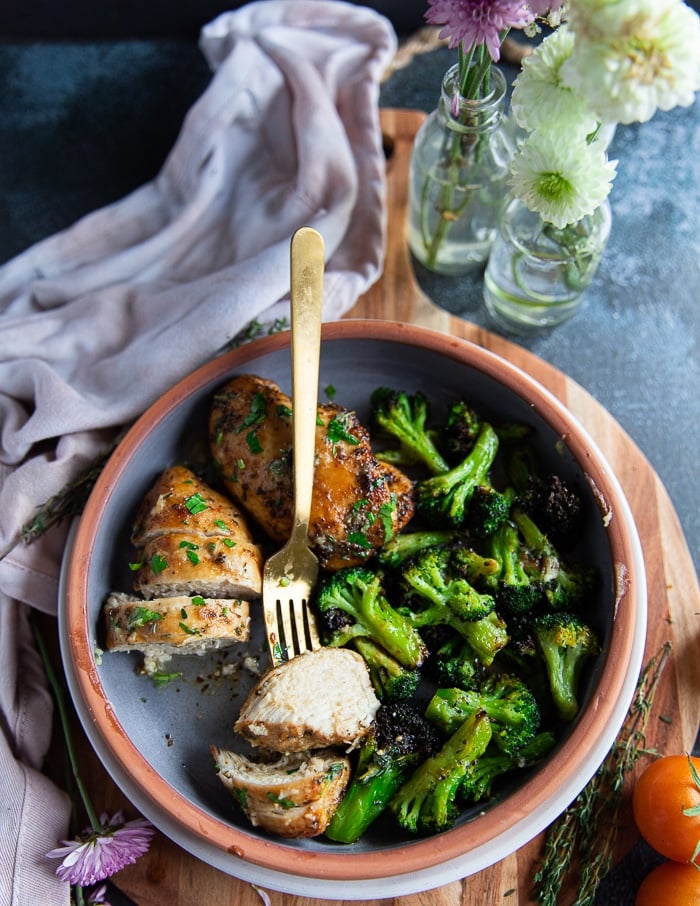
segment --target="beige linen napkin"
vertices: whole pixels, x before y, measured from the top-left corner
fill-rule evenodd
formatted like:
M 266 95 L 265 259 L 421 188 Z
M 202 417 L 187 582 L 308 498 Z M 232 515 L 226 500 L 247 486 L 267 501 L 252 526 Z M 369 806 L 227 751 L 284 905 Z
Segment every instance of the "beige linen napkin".
M 254 319 L 268 324 L 288 313 L 289 239 L 296 228 L 310 224 L 323 234 L 328 255 L 323 317 L 339 318 L 380 275 L 384 246 L 384 164 L 378 120 L 379 81 L 395 50 L 395 35 L 386 19 L 364 7 L 322 0 L 264 0 L 220 16 L 203 29 L 199 44 L 214 73 L 209 87 L 190 110 L 168 159 L 156 179 L 118 202 L 89 215 L 65 231 L 40 242 L 0 268 L 0 552 L 6 554 L 0 564 L 0 770 L 6 779 L 0 837 L 0 903 L 67 902 L 68 892 L 53 880 L 54 866 L 42 856 L 66 832 L 67 804 L 39 772 L 46 748 L 49 705 L 26 628 L 26 605 L 56 612 L 58 570 L 67 527 L 61 527 L 29 547 L 19 542 L 19 527 L 83 468 L 119 426 L 132 420 L 173 383 L 210 358 Z

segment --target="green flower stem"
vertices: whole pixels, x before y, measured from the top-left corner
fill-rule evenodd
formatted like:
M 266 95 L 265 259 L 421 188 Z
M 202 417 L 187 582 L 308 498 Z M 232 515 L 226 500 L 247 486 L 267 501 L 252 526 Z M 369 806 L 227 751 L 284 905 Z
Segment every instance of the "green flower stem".
M 48 682 L 55 700 L 63 734 L 65 746 L 72 773 L 89 821 L 94 831 L 98 831 L 101 826 L 100 822 L 95 812 L 85 785 L 81 778 L 69 723 L 68 713 L 63 689 L 54 670 L 46 645 L 35 619 L 32 618 L 31 623 L 34 636 L 38 650 L 40 654 Z

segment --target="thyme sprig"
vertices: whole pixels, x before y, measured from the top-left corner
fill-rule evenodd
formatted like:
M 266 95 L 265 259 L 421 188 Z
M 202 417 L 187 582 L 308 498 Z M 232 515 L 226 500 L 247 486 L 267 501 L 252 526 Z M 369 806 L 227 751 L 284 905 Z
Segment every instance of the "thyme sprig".
M 624 723 L 610 751 L 594 776 L 574 801 L 548 829 L 541 864 L 534 877 L 536 902 L 543 906 L 557 906 L 565 881 L 577 872 L 578 878 L 576 897 L 570 906 L 592 906 L 598 887 L 612 866 L 619 827 L 619 819 L 624 800 L 623 789 L 626 778 L 642 755 L 654 753 L 646 747 L 646 731 L 657 687 L 672 648 L 671 642 L 667 641 L 642 670 Z

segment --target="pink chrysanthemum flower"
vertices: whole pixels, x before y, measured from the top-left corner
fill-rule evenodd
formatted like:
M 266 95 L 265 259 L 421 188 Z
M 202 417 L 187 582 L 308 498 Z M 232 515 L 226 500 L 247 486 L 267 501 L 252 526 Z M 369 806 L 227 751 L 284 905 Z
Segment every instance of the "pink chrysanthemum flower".
M 497 62 L 500 58 L 500 47 L 503 33 L 512 28 L 523 28 L 533 23 L 534 15 L 528 3 L 521 0 L 429 0 L 429 7 L 425 16 L 427 23 L 444 26 L 440 32 L 440 37 L 449 39 L 449 48 L 455 48 L 461 44 L 466 51 L 475 46 L 485 45 L 492 59 Z
M 99 817 L 100 827 L 96 832 L 90 825 L 78 839 L 70 841 L 62 840 L 62 845 L 48 852 L 46 857 L 63 859 L 55 871 L 59 878 L 73 885 L 84 886 L 94 884 L 114 874 L 127 865 L 133 863 L 148 850 L 154 831 L 152 824 L 143 818 L 125 822 L 122 811 L 118 811 L 110 819 L 105 812 Z

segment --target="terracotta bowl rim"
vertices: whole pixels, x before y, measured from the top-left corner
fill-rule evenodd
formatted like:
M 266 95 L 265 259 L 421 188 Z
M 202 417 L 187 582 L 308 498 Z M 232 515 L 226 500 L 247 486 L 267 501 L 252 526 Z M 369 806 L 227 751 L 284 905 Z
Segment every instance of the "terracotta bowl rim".
M 92 646 L 87 601 L 87 580 L 92 536 L 99 530 L 101 516 L 128 462 L 150 431 L 187 397 L 253 359 L 289 345 L 289 331 L 261 338 L 220 356 L 188 375 L 162 396 L 135 422 L 110 458 L 92 492 L 77 527 L 66 576 L 66 645 L 79 694 L 93 728 L 126 775 L 132 778 L 143 795 L 194 836 L 224 852 L 269 869 L 303 877 L 334 880 L 378 879 L 435 867 L 488 844 L 494 837 L 513 832 L 536 809 L 548 822 L 547 804 L 558 797 L 566 778 L 580 778 L 568 801 L 581 790 L 598 765 L 588 765 L 590 746 L 605 731 L 613 714 L 618 714 L 635 640 L 635 621 L 641 617 L 637 608 L 645 602 L 645 578 L 640 572 L 639 541 L 630 518 L 617 518 L 630 512 L 623 493 L 604 457 L 581 424 L 550 391 L 505 359 L 476 344 L 426 328 L 392 321 L 350 319 L 323 324 L 323 341 L 346 340 L 388 341 L 427 350 L 456 360 L 490 376 L 530 401 L 533 409 L 563 439 L 585 475 L 604 512 L 611 514 L 607 532 L 618 582 L 609 647 L 589 703 L 571 733 L 546 763 L 546 769 L 537 771 L 526 783 L 474 820 L 433 837 L 421 838 L 383 850 L 356 852 L 350 847 L 322 851 L 294 848 L 238 828 L 206 812 L 172 787 L 141 755 L 106 702 Z M 528 829 L 528 840 L 541 831 L 545 824 Z

